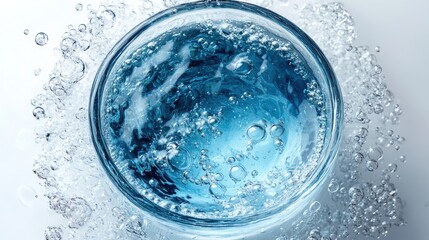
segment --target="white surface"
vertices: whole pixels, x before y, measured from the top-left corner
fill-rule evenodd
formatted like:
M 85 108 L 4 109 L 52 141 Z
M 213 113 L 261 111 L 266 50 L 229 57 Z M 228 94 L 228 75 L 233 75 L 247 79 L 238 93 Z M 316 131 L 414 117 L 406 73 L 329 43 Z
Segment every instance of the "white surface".
M 43 233 L 46 226 L 61 221 L 60 217 L 50 211 L 38 185 L 38 181 L 32 172 L 33 159 L 37 151 L 37 145 L 33 144 L 33 132 L 34 123 L 30 99 L 40 91 L 55 60 L 52 49 L 58 44 L 61 32 L 64 32 L 69 24 L 78 25 L 85 17 L 84 12 L 76 12 L 74 7 L 77 2 L 69 0 L 65 1 L 53 0 L 24 0 L 3 2 L 0 8 L 0 27 L 1 31 L 0 58 L 0 149 L 2 154 L 1 161 L 0 188 L 1 193 L 0 206 L 0 240 L 32 240 L 43 239 Z M 401 125 L 401 132 L 408 139 L 402 150 L 407 156 L 408 163 L 401 167 L 405 171 L 401 174 L 400 189 L 407 200 L 409 211 L 409 226 L 396 230 L 388 239 L 401 239 L 426 240 L 429 233 L 429 208 L 424 207 L 425 202 L 429 201 L 429 165 L 428 161 L 429 151 L 428 139 L 429 135 L 429 102 L 426 98 L 429 87 L 428 71 L 429 41 L 429 1 L 423 0 L 408 1 L 404 0 L 342 0 L 355 18 L 359 36 L 358 42 L 372 47 L 381 46 L 382 51 L 379 55 L 379 61 L 384 70 L 389 85 L 400 102 L 404 112 Z M 46 32 L 50 38 L 47 46 L 39 47 L 34 42 L 34 35 L 40 31 Z M 43 73 L 38 77 L 33 76 L 33 69 L 41 68 Z M 27 195 L 24 202 L 19 200 L 20 193 Z M 27 28 L 31 31 L 27 37 L 22 33 Z M 31 187 L 39 197 L 34 199 Z M 91 2 L 86 0 L 82 3 Z

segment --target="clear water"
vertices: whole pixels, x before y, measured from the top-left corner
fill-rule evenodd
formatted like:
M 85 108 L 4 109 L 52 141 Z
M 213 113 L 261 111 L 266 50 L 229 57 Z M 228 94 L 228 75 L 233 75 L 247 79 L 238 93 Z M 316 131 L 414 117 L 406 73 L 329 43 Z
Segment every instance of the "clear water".
M 189 216 L 205 218 L 225 218 L 253 214 L 285 203 L 300 191 L 308 176 L 317 168 L 319 155 L 323 145 L 325 120 L 324 99 L 313 73 L 300 53 L 286 40 L 278 38 L 261 27 L 241 22 L 231 22 L 211 25 L 193 25 L 167 32 L 135 51 L 118 72 L 114 84 L 106 87 L 107 96 L 104 102 L 103 130 L 113 159 L 119 171 L 128 181 L 133 189 L 153 203 L 168 210 Z

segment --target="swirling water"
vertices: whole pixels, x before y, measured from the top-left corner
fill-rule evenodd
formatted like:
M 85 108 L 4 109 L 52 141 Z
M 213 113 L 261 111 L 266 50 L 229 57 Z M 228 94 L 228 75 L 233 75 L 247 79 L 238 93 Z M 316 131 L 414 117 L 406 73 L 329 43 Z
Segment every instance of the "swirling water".
M 120 174 L 124 175 L 136 191 L 158 205 L 181 214 L 203 218 L 227 218 L 250 214 L 279 205 L 293 197 L 307 181 L 300 175 L 315 171 L 324 138 L 326 122 L 324 109 L 324 99 L 313 72 L 299 52 L 286 40 L 278 39 L 252 23 L 232 22 L 220 25 L 204 26 L 197 24 L 173 30 L 142 46 L 133 53 L 132 65 L 127 71 L 119 70 L 113 83 L 106 87 L 107 96 L 104 101 L 103 130 L 107 136 L 107 145 Z M 264 36 L 269 39 L 260 40 L 257 35 Z

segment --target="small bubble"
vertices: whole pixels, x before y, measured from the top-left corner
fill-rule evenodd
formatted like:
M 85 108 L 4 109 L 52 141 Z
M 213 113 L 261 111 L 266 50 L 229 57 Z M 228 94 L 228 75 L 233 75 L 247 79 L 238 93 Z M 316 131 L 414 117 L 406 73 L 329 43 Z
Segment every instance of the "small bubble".
M 215 197 L 218 198 L 222 197 L 225 193 L 226 192 L 226 188 L 223 186 L 219 184 L 211 184 L 209 188 L 210 193 Z
M 338 191 L 340 186 L 339 185 L 338 181 L 336 179 L 332 179 L 329 184 L 328 186 L 328 190 L 330 193 L 334 193 Z
M 128 220 L 125 226 L 125 230 L 129 233 L 130 233 L 138 237 L 144 237 L 146 236 L 147 220 L 137 215 L 132 215 Z
M 282 125 L 274 125 L 270 128 L 270 132 L 271 136 L 275 137 L 279 137 L 284 133 L 284 129 Z
M 391 163 L 389 165 L 388 163 L 387 172 L 388 170 L 391 174 L 392 173 L 396 172 L 397 168 L 397 164 Z
M 80 24 L 79 26 L 78 24 L 78 31 L 81 32 L 85 32 L 87 28 L 88 27 L 84 24 Z
M 41 72 L 41 69 L 39 68 L 34 70 L 34 74 L 35 76 L 39 76 Z
M 371 172 L 376 170 L 378 167 L 378 162 L 373 160 L 368 160 L 366 164 L 366 166 L 367 170 Z
M 375 50 L 378 54 L 381 50 L 381 47 L 380 46 L 377 46 L 376 45 Z
M 247 171 L 245 170 L 243 166 L 237 165 L 238 166 L 233 166 L 230 170 L 230 171 L 229 175 L 232 180 L 236 181 L 240 181 L 244 179 L 247 175 Z
M 257 170 L 253 170 L 251 173 L 252 177 L 256 177 L 258 175 L 258 171 Z
M 265 129 L 259 125 L 254 125 L 249 128 L 248 127 L 247 134 L 248 138 L 253 141 L 258 141 L 262 140 L 265 136 Z
M 38 120 L 45 117 L 45 112 L 44 108 L 40 107 L 35 107 L 37 108 L 34 108 L 33 112 L 33 116 Z
M 406 157 L 403 155 L 402 154 L 399 158 L 399 161 L 403 163 L 407 162 L 406 161 Z
M 374 113 L 379 114 L 383 112 L 384 110 L 384 109 L 383 105 L 379 104 L 377 104 L 375 105 L 373 111 L 374 109 Z
M 28 29 L 26 29 L 23 31 L 24 35 L 29 35 L 29 33 L 30 33 Z
M 315 201 L 310 205 L 309 210 L 314 213 L 318 211 L 319 211 L 319 210 L 321 207 L 321 203 L 317 201 Z
M 83 5 L 81 3 L 77 3 L 75 6 L 75 10 L 78 11 L 82 11 L 83 9 Z
M 36 34 L 35 39 L 36 44 L 40 46 L 45 46 L 43 45 L 47 44 L 48 40 L 48 36 L 47 34 L 43 32 L 38 32 L 40 33 Z
M 383 150 L 379 147 L 373 147 L 369 148 L 367 153 L 369 158 L 372 160 L 377 161 L 379 161 L 383 156 Z

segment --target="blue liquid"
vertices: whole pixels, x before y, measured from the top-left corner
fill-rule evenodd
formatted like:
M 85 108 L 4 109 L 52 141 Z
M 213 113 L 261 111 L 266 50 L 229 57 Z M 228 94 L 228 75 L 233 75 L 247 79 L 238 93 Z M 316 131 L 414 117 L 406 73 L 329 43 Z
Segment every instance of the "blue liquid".
M 129 59 L 117 73 L 115 83 L 107 87 L 102 116 L 103 129 L 107 146 L 120 174 L 126 178 L 130 187 L 140 195 L 161 208 L 187 216 L 208 219 L 222 219 L 253 215 L 284 203 L 301 191 L 307 177 L 316 171 L 325 136 L 326 120 L 324 107 L 325 100 L 312 71 L 300 53 L 290 42 L 272 35 L 263 28 L 249 23 L 229 22 L 227 26 L 216 24 L 201 25 L 197 24 L 175 29 L 160 36 L 131 54 Z

